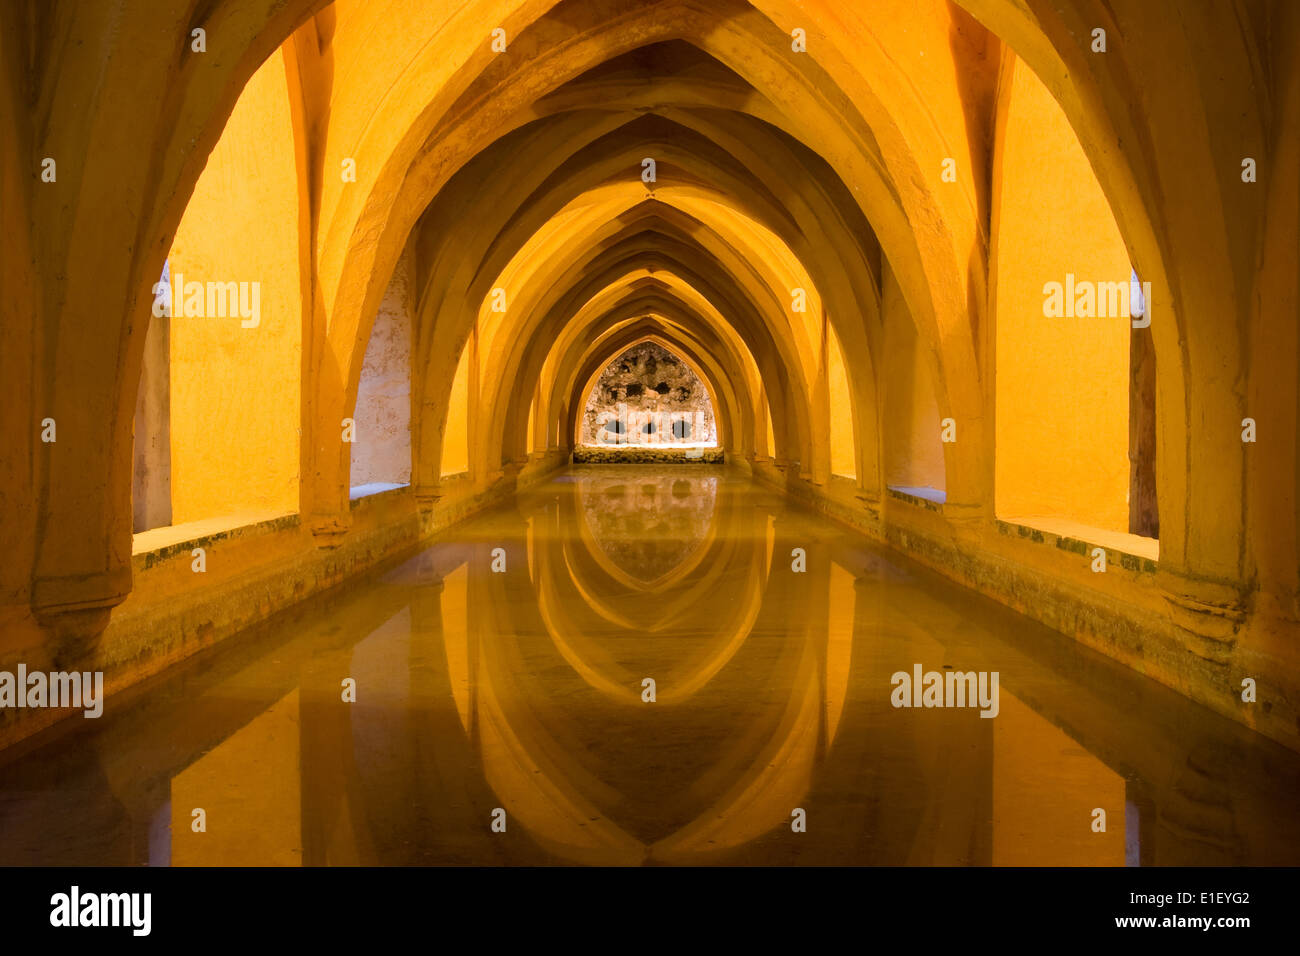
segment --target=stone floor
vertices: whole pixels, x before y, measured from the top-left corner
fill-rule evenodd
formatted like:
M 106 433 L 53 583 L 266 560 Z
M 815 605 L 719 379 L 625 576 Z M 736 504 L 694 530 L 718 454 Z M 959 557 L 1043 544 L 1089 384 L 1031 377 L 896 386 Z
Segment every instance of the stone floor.
M 0 864 L 1028 864 L 1300 864 L 1300 757 L 992 602 L 963 590 L 721 466 L 573 466 L 510 503 L 462 524 L 415 555 L 278 618 L 114 700 L 99 721 L 73 719 L 0 758 Z M 995 706 L 899 706 L 899 679 L 921 673 L 999 675 Z

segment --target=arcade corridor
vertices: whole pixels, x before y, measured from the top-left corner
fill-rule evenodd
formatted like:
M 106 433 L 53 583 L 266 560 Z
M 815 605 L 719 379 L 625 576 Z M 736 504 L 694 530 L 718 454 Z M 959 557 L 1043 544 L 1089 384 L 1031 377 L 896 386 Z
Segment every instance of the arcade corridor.
M 1300 864 L 1300 2 L 1261 0 L 2 0 L 0 21 L 0 863 L 497 863 Z

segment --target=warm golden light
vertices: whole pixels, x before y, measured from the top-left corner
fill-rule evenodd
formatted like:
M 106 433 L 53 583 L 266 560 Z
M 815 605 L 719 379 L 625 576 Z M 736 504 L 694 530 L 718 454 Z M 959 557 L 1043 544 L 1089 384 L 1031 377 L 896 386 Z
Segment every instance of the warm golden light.
M 1300 2 L 1157 0 L 151 0 L 9 0 L 0 14 L 0 863 L 169 863 L 178 865 L 868 863 L 911 865 L 1296 864 L 1300 699 Z

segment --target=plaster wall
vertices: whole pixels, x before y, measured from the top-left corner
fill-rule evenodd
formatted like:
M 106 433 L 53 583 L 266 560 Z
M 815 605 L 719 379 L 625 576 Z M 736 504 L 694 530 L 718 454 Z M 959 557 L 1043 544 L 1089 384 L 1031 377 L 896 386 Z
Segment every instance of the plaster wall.
M 466 342 L 457 365 L 452 387 L 446 420 L 442 451 L 441 476 L 449 476 L 467 472 L 469 467 L 469 452 L 468 448 L 471 374 L 476 352 L 475 337 L 472 332 L 470 339 Z
M 855 479 L 857 473 L 856 440 L 852 404 L 847 372 L 842 349 L 833 328 L 826 330 L 826 364 L 829 393 L 830 428 L 829 432 L 831 470 L 833 474 Z

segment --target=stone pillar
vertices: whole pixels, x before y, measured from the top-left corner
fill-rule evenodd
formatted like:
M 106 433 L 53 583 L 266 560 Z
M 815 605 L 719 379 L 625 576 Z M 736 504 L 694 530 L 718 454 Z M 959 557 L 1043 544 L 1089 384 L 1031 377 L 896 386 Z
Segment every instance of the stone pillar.
M 152 318 L 146 335 L 145 353 L 134 422 L 133 531 L 138 532 L 170 525 L 172 521 L 171 494 L 170 389 L 170 318 L 165 315 Z M 167 274 L 164 270 L 163 282 L 167 281 Z

